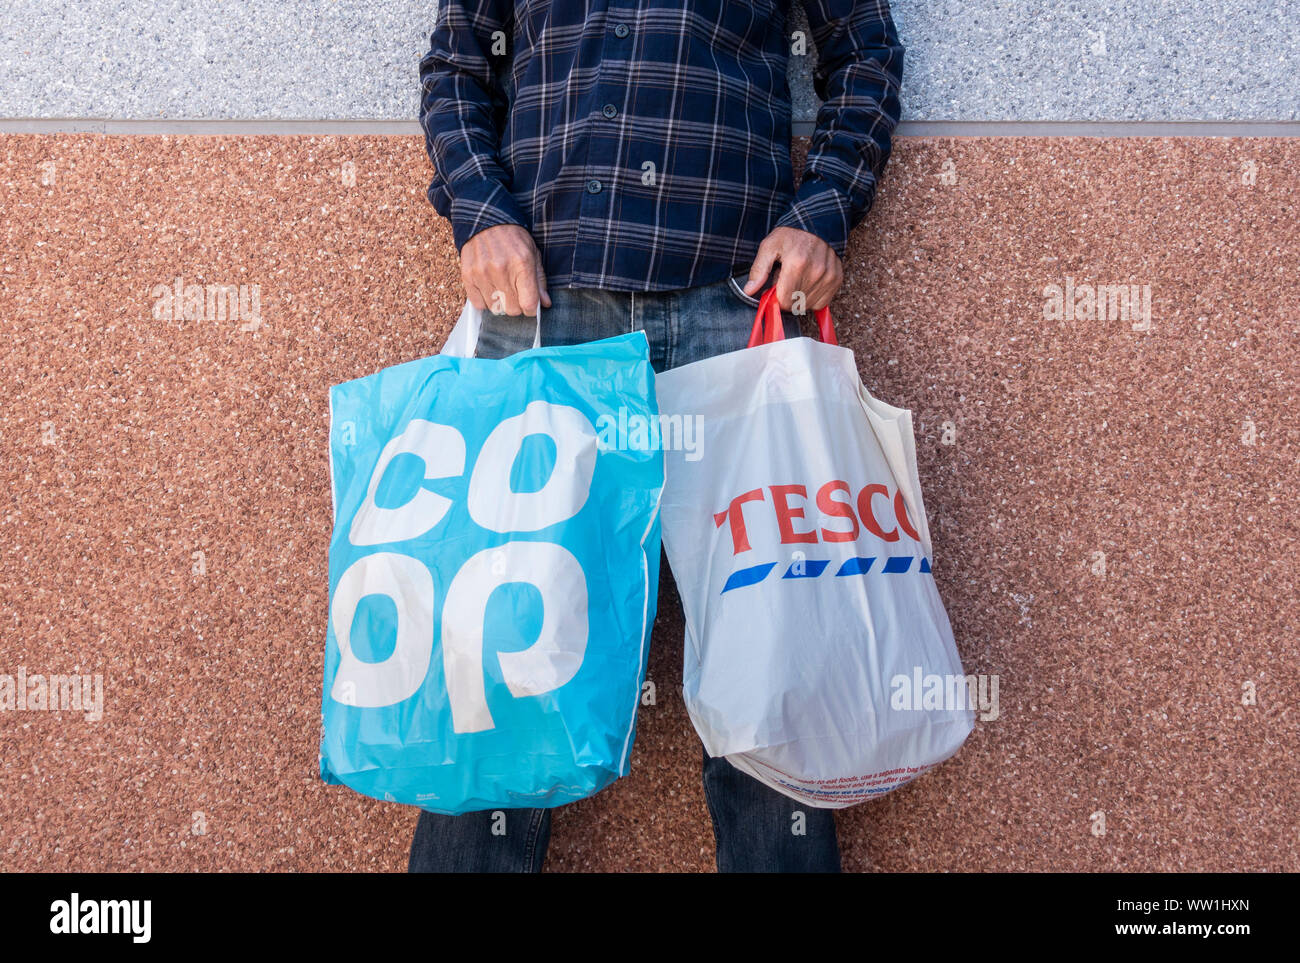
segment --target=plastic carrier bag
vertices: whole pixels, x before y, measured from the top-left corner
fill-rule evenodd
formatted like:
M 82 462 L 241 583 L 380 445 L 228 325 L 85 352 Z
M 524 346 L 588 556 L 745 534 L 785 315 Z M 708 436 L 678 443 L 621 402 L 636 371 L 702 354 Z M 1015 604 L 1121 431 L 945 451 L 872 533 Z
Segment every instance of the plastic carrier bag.
M 601 426 L 627 412 L 658 417 L 646 335 L 637 333 L 574 346 L 535 348 L 498 361 L 444 354 L 403 364 L 331 388 L 330 459 L 335 520 L 329 560 L 329 612 L 324 669 L 321 777 L 364 794 L 447 814 L 506 807 L 552 807 L 593 794 L 627 771 L 657 596 L 662 452 L 620 449 L 600 443 Z M 473 355 L 479 320 L 467 304 L 452 352 Z
M 858 803 L 906 783 L 956 752 L 973 728 L 960 661 L 931 570 L 931 543 L 920 492 L 910 413 L 873 399 L 860 380 L 852 352 L 837 345 L 828 312 L 817 313 L 822 339 L 785 339 L 773 291 L 764 294 L 749 347 L 670 370 L 656 378 L 662 411 L 702 416 L 703 436 L 697 461 L 669 450 L 662 514 L 664 545 L 687 616 L 683 689 L 688 712 L 707 750 L 786 795 L 817 807 L 838 808 Z M 937 684 L 952 698 L 935 698 Z

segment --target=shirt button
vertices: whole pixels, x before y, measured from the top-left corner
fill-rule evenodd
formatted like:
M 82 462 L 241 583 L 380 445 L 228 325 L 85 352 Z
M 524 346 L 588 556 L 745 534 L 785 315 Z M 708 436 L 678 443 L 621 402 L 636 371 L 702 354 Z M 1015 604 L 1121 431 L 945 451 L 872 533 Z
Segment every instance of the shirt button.
M 615 36 L 621 39 L 625 38 L 629 35 L 630 31 L 629 27 L 625 23 L 620 23 L 615 26 L 614 31 Z
M 598 194 L 602 189 L 602 185 L 600 181 L 595 179 L 592 179 L 587 182 L 586 187 L 587 192 L 591 194 Z
M 605 117 L 611 119 L 617 115 L 618 111 L 617 107 L 613 104 L 606 104 L 603 108 L 602 112 Z

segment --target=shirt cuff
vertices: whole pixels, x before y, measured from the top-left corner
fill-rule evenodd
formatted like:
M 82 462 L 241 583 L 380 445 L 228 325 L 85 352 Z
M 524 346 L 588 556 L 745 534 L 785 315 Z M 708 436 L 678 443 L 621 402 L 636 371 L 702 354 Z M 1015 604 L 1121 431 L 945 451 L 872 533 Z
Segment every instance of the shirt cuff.
M 490 179 L 479 179 L 460 183 L 449 189 L 452 196 L 449 217 L 453 230 L 454 243 L 458 253 L 474 235 L 488 228 L 505 224 L 514 224 L 529 230 L 528 221 L 522 210 L 508 190 L 498 181 Z
M 849 199 L 832 185 L 814 180 L 805 180 L 796 193 L 795 199 L 789 210 L 780 218 L 775 226 L 796 228 L 813 234 L 828 243 L 841 259 L 845 258 L 849 231 L 850 204 Z

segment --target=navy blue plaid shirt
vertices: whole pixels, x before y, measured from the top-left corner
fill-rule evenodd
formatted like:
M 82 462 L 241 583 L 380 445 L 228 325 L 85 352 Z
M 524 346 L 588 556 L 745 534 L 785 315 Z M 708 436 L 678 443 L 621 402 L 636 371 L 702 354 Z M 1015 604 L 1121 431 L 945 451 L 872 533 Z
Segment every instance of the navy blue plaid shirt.
M 635 291 L 668 290 L 712 283 L 749 267 L 763 238 L 777 225 L 798 228 L 822 237 L 843 258 L 849 232 L 871 206 L 897 121 L 903 54 L 886 0 L 804 0 L 818 59 L 813 83 L 822 100 L 802 181 L 795 191 L 791 160 L 791 101 L 785 73 L 793 39 L 786 32 L 790 0 L 517 0 L 442 0 L 430 50 L 420 62 L 421 122 L 435 173 L 428 195 L 436 210 L 451 221 L 458 251 L 476 232 L 508 222 L 530 230 L 541 252 L 549 285 Z

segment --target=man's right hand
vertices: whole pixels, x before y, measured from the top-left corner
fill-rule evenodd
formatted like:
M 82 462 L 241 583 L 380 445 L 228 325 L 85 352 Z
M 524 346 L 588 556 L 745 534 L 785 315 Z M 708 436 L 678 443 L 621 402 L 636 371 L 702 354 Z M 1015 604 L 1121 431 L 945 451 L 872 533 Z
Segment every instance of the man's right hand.
M 518 225 L 504 224 L 488 228 L 474 235 L 462 247 L 460 258 L 463 283 L 469 300 L 478 309 L 492 311 L 497 314 L 535 316 L 539 303 L 544 307 L 551 307 L 540 254 L 529 232 Z

